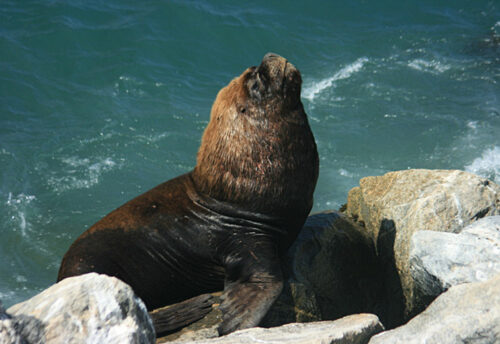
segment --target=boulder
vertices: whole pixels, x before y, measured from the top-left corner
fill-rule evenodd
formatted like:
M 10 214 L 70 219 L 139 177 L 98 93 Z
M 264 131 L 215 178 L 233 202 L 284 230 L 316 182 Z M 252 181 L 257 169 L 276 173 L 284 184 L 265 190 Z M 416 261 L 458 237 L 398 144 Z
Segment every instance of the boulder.
M 387 317 L 389 303 L 383 297 L 384 293 L 374 246 L 362 228 L 340 212 L 330 211 L 309 216 L 301 232 L 289 251 L 285 269 L 288 276 L 283 292 L 260 325 L 267 327 L 293 322 L 305 322 L 323 320 L 334 320 L 350 314 L 363 313 L 376 313 L 384 323 Z
M 128 285 L 115 278 L 93 273 L 65 279 L 26 301 L 10 307 L 7 311 L 19 335 L 28 343 L 155 343 L 155 337 L 154 328 L 145 306 Z
M 448 291 L 440 295 L 425 311 L 414 318 L 405 325 L 395 329 L 378 334 L 370 340 L 368 344 L 390 344 L 394 343 L 417 344 L 459 344 L 463 343 L 488 344 L 498 343 L 500 336 L 500 274 L 486 282 L 469 283 L 451 287 Z
M 415 283 L 415 291 L 420 298 L 431 300 L 452 286 L 465 283 L 485 281 L 500 273 L 500 216 L 491 216 L 479 220 L 466 227 L 457 234 L 452 233 L 429 231 L 416 232 L 411 239 L 410 260 L 410 271 Z
M 267 328 L 254 328 L 238 331 L 222 337 L 197 341 L 189 341 L 190 344 L 243 344 L 260 343 L 277 344 L 281 343 L 294 344 L 318 344 L 333 343 L 340 344 L 344 343 L 349 344 L 358 344 L 367 343 L 370 337 L 384 329 L 376 316 L 372 314 L 358 314 L 344 317 L 335 321 L 331 321 L 287 324 L 279 327 Z M 184 341 L 173 341 L 172 343 L 187 343 Z
M 349 191 L 346 213 L 364 226 L 376 247 L 377 253 L 386 268 L 384 273 L 389 292 L 395 295 L 394 302 L 399 303 L 400 299 L 404 300 L 403 308 L 407 317 L 417 313 L 426 306 L 425 302 L 416 298 L 414 294 L 414 285 L 409 266 L 410 239 L 416 231 L 427 230 L 456 233 L 463 227 L 483 217 L 500 214 L 500 187 L 491 181 L 466 172 L 454 170 L 407 170 L 388 173 L 382 176 L 362 178 L 359 186 Z

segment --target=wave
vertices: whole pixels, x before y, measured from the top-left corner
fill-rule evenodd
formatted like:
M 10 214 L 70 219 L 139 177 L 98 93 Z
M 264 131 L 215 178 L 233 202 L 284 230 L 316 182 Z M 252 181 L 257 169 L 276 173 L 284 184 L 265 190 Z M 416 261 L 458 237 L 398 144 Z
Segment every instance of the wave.
M 0 300 L 8 300 L 13 299 L 16 293 L 12 290 L 0 290 Z M 4 306 L 8 306 L 5 308 L 8 308 L 9 304 L 5 304 Z
M 312 102 L 316 96 L 324 90 L 333 86 L 335 82 L 341 80 L 346 79 L 350 77 L 355 73 L 359 72 L 365 64 L 370 59 L 363 57 L 358 59 L 354 62 L 344 67 L 337 72 L 332 76 L 328 78 L 322 80 L 318 82 L 315 82 L 308 86 L 303 89 L 302 96 Z
M 416 70 L 430 73 L 435 74 L 440 74 L 445 72 L 452 68 L 451 67 L 451 66 L 440 62 L 435 60 L 429 61 L 422 59 L 414 59 L 408 63 L 408 67 L 409 67 Z
M 102 158 L 97 161 L 92 161 L 87 158 L 70 157 L 60 159 L 67 166 L 61 170 L 66 175 L 60 176 L 52 176 L 46 181 L 55 192 L 60 193 L 68 190 L 89 188 L 99 183 L 100 178 L 103 173 L 110 171 L 116 167 L 117 163 L 110 158 Z
M 14 154 L 10 152 L 3 148 L 0 151 L 0 155 L 10 156 L 14 156 Z
M 500 183 L 500 147 L 497 146 L 484 150 L 481 156 L 473 160 L 471 164 L 465 166 L 465 170 L 467 171 L 481 176 L 492 180 L 497 183 Z
M 494 38 L 500 38 L 500 21 L 497 21 L 491 28 L 492 34 Z

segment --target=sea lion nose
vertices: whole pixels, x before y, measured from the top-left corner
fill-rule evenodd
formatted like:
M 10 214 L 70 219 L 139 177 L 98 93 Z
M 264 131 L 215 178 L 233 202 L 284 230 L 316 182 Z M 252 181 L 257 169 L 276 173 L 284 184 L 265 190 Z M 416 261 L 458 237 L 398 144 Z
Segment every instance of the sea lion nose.
M 277 92 L 300 93 L 301 77 L 297 69 L 285 58 L 274 53 L 269 52 L 263 57 L 262 62 L 257 69 L 258 76 L 264 85 L 264 88 L 272 92 Z M 300 99 L 300 97 L 291 96 L 290 99 Z
M 267 53 L 263 58 L 261 64 L 258 69 L 260 77 L 265 80 L 279 79 L 280 83 L 283 75 L 284 68 L 287 62 L 285 58 L 273 53 Z
M 271 52 L 268 52 L 263 58 L 263 62 L 265 61 L 267 62 L 271 60 L 278 59 L 286 60 L 286 59 L 279 55 Z

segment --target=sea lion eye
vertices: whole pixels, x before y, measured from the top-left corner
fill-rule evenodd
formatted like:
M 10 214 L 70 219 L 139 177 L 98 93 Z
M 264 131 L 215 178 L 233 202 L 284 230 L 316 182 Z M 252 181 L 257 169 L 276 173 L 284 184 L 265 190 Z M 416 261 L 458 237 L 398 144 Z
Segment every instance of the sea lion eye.
M 243 114 L 246 113 L 247 108 L 245 107 L 247 106 L 239 105 L 238 108 L 238 112 Z
M 252 98 L 259 100 L 261 99 L 261 92 L 262 88 L 261 83 L 258 79 L 253 79 L 255 80 L 251 80 L 248 85 L 249 89 L 249 94 L 250 94 Z

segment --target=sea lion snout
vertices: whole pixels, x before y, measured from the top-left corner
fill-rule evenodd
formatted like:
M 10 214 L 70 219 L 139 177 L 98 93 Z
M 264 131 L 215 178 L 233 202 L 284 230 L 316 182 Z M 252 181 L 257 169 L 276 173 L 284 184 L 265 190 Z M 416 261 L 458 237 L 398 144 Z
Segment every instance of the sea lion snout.
M 263 58 L 262 62 L 258 69 L 261 74 L 267 73 L 268 77 L 272 79 L 281 79 L 285 76 L 286 66 L 289 63 L 287 59 L 283 57 L 273 53 L 267 53 Z
M 285 58 L 273 53 L 267 53 L 263 58 L 261 64 L 257 67 L 256 72 L 259 79 L 263 84 L 268 96 L 274 97 L 278 94 L 286 99 L 300 99 L 300 90 L 302 81 L 300 73 L 296 67 Z

